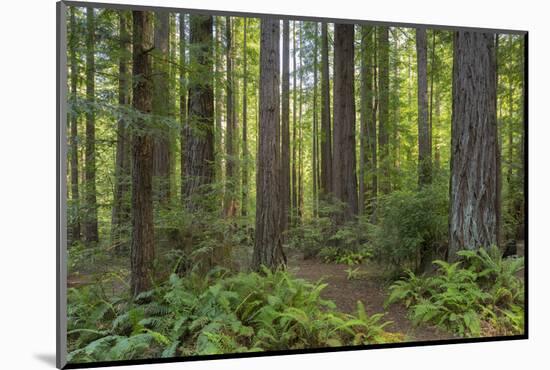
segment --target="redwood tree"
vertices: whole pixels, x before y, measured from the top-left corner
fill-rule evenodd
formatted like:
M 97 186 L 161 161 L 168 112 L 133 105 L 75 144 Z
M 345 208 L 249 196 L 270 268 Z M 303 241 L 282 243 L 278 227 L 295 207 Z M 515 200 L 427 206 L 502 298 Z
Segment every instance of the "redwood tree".
M 134 123 L 135 127 L 132 140 L 132 228 L 131 261 L 131 292 L 135 296 L 144 291 L 150 289 L 154 256 L 153 198 L 152 189 L 153 159 L 153 140 L 148 126 L 149 116 L 152 111 L 152 93 L 153 87 L 151 81 L 152 73 L 151 52 L 153 44 L 153 14 L 145 11 L 133 11 L 133 108 L 140 114 Z
M 496 113 L 496 67 L 494 51 L 494 34 L 469 31 L 455 32 L 454 39 L 451 161 L 450 198 L 450 229 L 449 260 L 455 260 L 459 249 L 468 249 L 485 248 L 497 242 L 497 212 L 496 208 L 497 186 L 497 159 L 496 152 L 498 148 Z
M 334 43 L 334 130 L 333 141 L 334 145 L 332 175 L 333 173 L 333 192 L 336 198 L 346 204 L 343 214 L 343 220 L 349 220 L 358 213 L 355 141 L 355 110 L 354 87 L 354 26 L 347 24 L 335 24 Z
M 280 128 L 279 74 L 280 62 L 280 41 L 279 20 L 272 18 L 261 18 L 260 60 L 259 133 L 257 165 L 255 237 L 252 266 L 255 270 L 264 265 L 272 269 L 287 263 L 283 250 L 280 223 L 281 197 L 280 176 L 280 136 L 278 132 Z
M 212 62 L 212 28 L 213 20 L 211 16 L 203 15 L 190 15 L 190 48 L 188 104 L 188 117 L 185 132 L 184 168 L 183 198 L 188 209 L 196 210 L 209 201 L 203 197 L 211 192 L 209 187 L 214 180 L 214 116 Z

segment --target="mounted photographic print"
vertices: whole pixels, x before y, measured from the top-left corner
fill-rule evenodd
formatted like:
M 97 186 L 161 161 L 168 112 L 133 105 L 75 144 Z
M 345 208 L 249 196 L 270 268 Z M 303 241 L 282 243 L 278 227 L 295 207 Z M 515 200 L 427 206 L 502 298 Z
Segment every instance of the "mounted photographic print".
M 58 2 L 58 368 L 182 361 L 527 338 L 527 231 L 527 32 L 391 23 L 362 20 L 335 19 L 77 2 Z

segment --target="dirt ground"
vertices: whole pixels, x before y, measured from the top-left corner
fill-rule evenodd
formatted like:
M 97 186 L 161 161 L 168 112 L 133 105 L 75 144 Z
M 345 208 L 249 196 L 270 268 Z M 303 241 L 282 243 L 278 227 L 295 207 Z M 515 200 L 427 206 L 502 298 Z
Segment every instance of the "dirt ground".
M 385 309 L 384 302 L 387 296 L 387 284 L 378 271 L 370 270 L 368 266 L 361 266 L 361 278 L 354 280 L 348 280 L 346 270 L 349 266 L 342 264 L 327 264 L 315 259 L 305 260 L 299 256 L 289 257 L 289 270 L 296 276 L 314 283 L 320 280 L 328 284 L 321 294 L 323 298 L 334 301 L 339 310 L 348 313 L 355 313 L 358 299 L 362 301 L 368 314 L 385 313 L 384 320 L 393 322 L 386 327 L 386 331 L 404 333 L 407 341 L 425 341 L 455 338 L 452 334 L 444 332 L 437 328 L 426 326 L 415 326 L 407 317 L 407 309 L 399 304 L 394 304 Z

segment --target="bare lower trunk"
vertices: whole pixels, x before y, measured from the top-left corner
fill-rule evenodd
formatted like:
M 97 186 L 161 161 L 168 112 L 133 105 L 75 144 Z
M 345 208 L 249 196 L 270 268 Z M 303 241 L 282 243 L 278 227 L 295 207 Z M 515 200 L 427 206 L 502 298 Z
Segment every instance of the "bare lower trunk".
M 280 121 L 279 84 L 280 50 L 279 41 L 279 19 L 261 18 L 260 60 L 260 97 L 259 142 L 258 151 L 256 195 L 257 193 L 255 232 L 255 240 L 252 264 L 253 269 L 259 269 L 262 265 L 273 268 L 286 264 L 286 258 L 283 251 L 280 224 L 281 187 L 279 183 L 280 179 L 280 157 L 279 128 Z
M 431 150 L 431 142 L 430 137 L 431 135 L 428 118 L 428 107 L 427 68 L 427 40 L 425 28 L 416 28 L 416 35 L 417 64 L 418 82 L 418 170 L 418 182 L 421 187 L 431 183 L 432 179 Z
M 352 25 L 340 24 L 335 24 L 334 75 L 334 130 L 333 141 L 334 145 L 333 160 L 333 192 L 336 198 L 346 205 L 342 215 L 344 221 L 352 219 L 358 212 L 357 195 L 357 190 L 355 142 L 355 111 L 354 88 L 354 29 Z
M 378 80 L 379 84 L 378 88 L 379 94 L 379 126 L 378 133 L 379 155 L 379 165 L 380 169 L 379 180 L 379 188 L 382 194 L 386 194 L 390 192 L 391 188 L 390 175 L 389 140 L 388 126 L 389 122 L 389 34 L 388 27 L 378 27 L 378 59 L 379 76 Z
M 77 40 L 75 12 L 75 7 L 70 7 L 70 24 L 71 30 L 69 42 L 70 59 L 71 67 L 71 97 L 72 107 L 70 115 L 70 171 L 71 193 L 71 198 L 73 209 L 73 218 L 70 224 L 70 235 L 69 246 L 72 242 L 80 240 L 81 234 L 80 221 L 79 217 L 80 213 L 79 175 L 78 160 L 78 115 L 76 112 L 78 69 L 76 50 L 77 48 Z
M 153 140 L 149 132 L 146 119 L 139 117 L 135 123 L 136 129 L 133 136 L 132 151 L 133 165 L 132 178 L 132 233 L 131 256 L 131 292 L 135 296 L 142 292 L 150 289 L 153 271 L 154 249 L 153 204 L 152 184 L 153 164 Z M 151 77 L 152 71 L 150 50 L 153 44 L 153 14 L 149 12 L 133 11 L 133 74 L 135 83 L 133 89 L 133 109 L 145 115 L 152 113 L 152 92 Z
M 493 34 L 467 31 L 455 32 L 454 41 L 453 90 L 450 197 L 450 234 L 449 257 L 451 261 L 457 259 L 457 251 L 461 249 L 474 249 L 489 246 L 497 242 L 497 214 L 496 210 L 497 180 L 496 174 L 497 168 L 496 158 L 497 143 L 495 63 Z
M 290 113 L 290 104 L 289 100 L 290 96 L 289 89 L 290 82 L 289 69 L 289 39 L 290 35 L 289 28 L 289 20 L 283 21 L 283 40 L 282 45 L 283 51 L 282 64 L 282 93 L 281 142 L 281 204 L 281 229 L 283 232 L 287 231 L 290 217 L 289 211 L 290 207 L 290 133 L 289 129 Z

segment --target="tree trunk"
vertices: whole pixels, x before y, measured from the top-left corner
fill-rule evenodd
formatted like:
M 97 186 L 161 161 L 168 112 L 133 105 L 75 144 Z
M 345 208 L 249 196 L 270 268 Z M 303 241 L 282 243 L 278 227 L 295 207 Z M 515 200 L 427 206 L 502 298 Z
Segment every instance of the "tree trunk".
M 76 50 L 77 48 L 77 35 L 75 13 L 75 7 L 70 7 L 70 40 L 69 49 L 70 55 L 71 75 L 70 79 L 71 85 L 71 96 L 70 125 L 70 170 L 71 192 L 71 198 L 73 210 L 73 218 L 70 224 L 70 238 L 69 245 L 76 241 L 80 240 L 80 208 L 78 154 L 78 114 L 76 110 L 77 102 L 78 67 Z
M 122 252 L 127 250 L 129 236 L 128 234 L 131 211 L 129 199 L 131 187 L 130 181 L 131 171 L 130 172 L 131 139 L 129 134 L 126 129 L 128 126 L 127 117 L 123 114 L 119 119 L 117 125 L 117 141 L 115 165 L 115 185 L 112 214 L 111 244 L 115 245 Z M 131 43 L 130 34 L 128 31 L 128 14 L 124 11 L 119 11 L 120 43 L 119 71 L 118 92 L 118 99 L 119 107 L 127 109 L 131 103 L 130 98 L 131 76 L 128 70 L 131 54 Z
M 241 211 L 242 216 L 247 216 L 248 194 L 248 171 L 249 159 L 247 134 L 247 101 L 248 97 L 247 92 L 248 75 L 247 66 L 247 19 L 246 16 L 243 20 L 243 77 L 242 118 L 242 156 L 243 160 L 242 171 L 242 188 Z
M 210 186 L 214 179 L 214 124 L 213 111 L 214 107 L 213 98 L 212 53 L 212 17 L 205 15 L 190 15 L 190 52 L 189 75 L 188 122 L 185 132 L 185 147 L 184 176 L 185 180 L 184 189 L 184 198 L 189 211 L 211 208 L 212 203 L 208 196 L 212 194 Z
M 96 188 L 95 127 L 95 58 L 94 54 L 95 34 L 95 25 L 93 8 L 88 7 L 86 11 L 87 17 L 86 52 L 86 100 L 89 105 L 86 111 L 86 135 L 85 158 L 85 191 L 86 197 L 84 215 L 84 238 L 86 242 L 91 243 L 98 242 L 99 238 L 98 231 Z
M 421 187 L 431 183 L 432 179 L 431 148 L 431 142 L 430 137 L 431 135 L 428 118 L 428 105 L 427 70 L 427 40 L 425 28 L 416 28 L 417 71 L 418 77 L 418 167 L 418 182 Z
M 179 13 L 179 76 L 180 122 L 181 127 L 180 132 L 180 195 L 182 200 L 184 199 L 185 189 L 184 191 L 185 177 L 185 155 L 186 149 L 185 138 L 188 114 L 187 109 L 188 102 L 187 99 L 187 75 L 186 71 L 187 67 L 186 58 L 186 36 L 185 32 L 186 24 L 184 13 Z
M 383 26 L 378 28 L 378 44 L 379 90 L 379 126 L 378 133 L 379 155 L 380 176 L 379 181 L 379 188 L 382 194 L 386 194 L 390 192 L 391 188 L 390 175 L 389 140 L 388 128 L 389 124 L 389 34 L 388 27 Z
M 330 101 L 329 54 L 328 31 L 328 24 L 323 22 L 321 28 L 321 192 L 325 195 L 329 194 L 332 190 L 332 141 L 331 124 Z
M 136 129 L 133 135 L 132 152 L 132 186 L 132 233 L 131 256 L 131 291 L 133 296 L 150 289 L 153 271 L 154 249 L 153 204 L 152 184 L 153 166 L 153 140 L 149 132 L 147 118 L 140 117 L 134 122 Z M 133 108 L 142 114 L 147 115 L 152 112 L 152 100 L 153 88 L 151 79 L 152 73 L 151 52 L 153 45 L 153 13 L 133 10 Z
M 286 264 L 286 258 L 283 251 L 282 245 L 280 223 L 281 188 L 279 183 L 280 179 L 280 144 L 277 140 L 281 137 L 278 134 L 280 121 L 279 88 L 280 49 L 279 42 L 279 20 L 271 18 L 261 18 L 260 60 L 260 97 L 259 141 L 257 167 L 255 241 L 253 254 L 252 267 L 257 270 L 263 265 L 273 269 Z
M 468 31 L 459 31 L 454 36 L 453 93 L 451 155 L 450 206 L 450 231 L 449 260 L 454 261 L 460 249 L 468 249 L 485 248 L 497 242 L 497 231 L 496 198 L 497 190 L 496 173 L 497 169 L 496 158 L 497 143 L 495 59 L 494 52 L 494 34 Z
M 221 35 L 222 30 L 221 17 L 215 17 L 215 27 L 216 31 L 214 53 L 215 51 L 215 89 L 214 91 L 215 97 L 215 167 L 216 181 L 221 183 L 223 180 L 223 168 L 222 164 L 223 160 L 223 147 L 222 142 L 223 132 L 222 128 L 223 108 L 223 84 L 222 79 L 223 69 L 222 50 L 221 46 L 222 42 Z
M 236 132 L 235 98 L 234 96 L 235 88 L 233 72 L 233 52 L 231 23 L 231 17 L 226 17 L 226 71 L 227 75 L 226 94 L 226 133 L 225 142 L 226 156 L 225 160 L 226 168 L 226 174 L 224 208 L 224 213 L 226 217 L 235 217 L 237 210 L 236 197 L 236 170 L 235 172 L 236 162 L 235 140 Z
M 351 220 L 358 212 L 355 142 L 355 110 L 354 87 L 354 26 L 346 24 L 335 24 L 334 41 L 334 130 L 333 141 L 334 145 L 333 160 L 333 192 L 336 198 L 346 205 L 341 216 L 343 221 Z
M 289 130 L 290 110 L 289 100 L 290 96 L 289 56 L 289 40 L 290 36 L 288 20 L 283 20 L 283 37 L 282 46 L 283 50 L 282 63 L 282 113 L 281 122 L 282 126 L 281 131 L 281 206 L 281 228 L 282 232 L 287 232 L 290 218 L 289 210 L 290 206 L 290 134 Z
M 169 12 L 155 12 L 154 42 L 153 61 L 153 114 L 155 115 L 156 125 L 153 146 L 153 159 L 154 193 L 155 197 L 161 204 L 165 204 L 170 199 L 170 173 L 171 167 L 170 132 L 169 127 L 164 120 L 170 118 L 169 79 Z
M 292 201 L 291 205 L 292 215 L 292 223 L 294 226 L 297 219 L 298 203 L 297 178 L 297 129 L 297 63 L 296 56 L 297 52 L 296 35 L 296 21 L 293 21 L 293 121 L 292 144 L 292 162 L 291 191 Z
M 318 24 L 314 22 L 314 39 L 313 72 L 313 109 L 312 148 L 312 163 L 313 185 L 313 213 L 316 217 L 318 213 L 318 187 L 319 183 L 317 167 L 318 157 L 318 142 L 317 144 L 318 136 L 317 104 L 317 85 L 318 77 L 317 79 L 318 59 Z
M 303 52 L 303 21 L 300 21 L 298 30 L 299 42 L 299 81 L 298 122 L 298 141 L 297 178 L 297 190 L 298 194 L 297 199 L 297 222 L 301 222 L 303 215 L 303 123 L 302 118 L 304 94 L 303 89 L 304 71 Z

